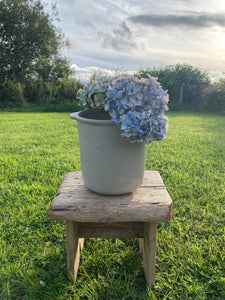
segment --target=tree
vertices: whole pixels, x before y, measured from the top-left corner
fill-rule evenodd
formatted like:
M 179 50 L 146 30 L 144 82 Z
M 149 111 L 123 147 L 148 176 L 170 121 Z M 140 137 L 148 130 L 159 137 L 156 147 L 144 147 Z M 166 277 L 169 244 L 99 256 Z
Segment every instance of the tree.
M 194 107 L 196 100 L 196 87 L 199 81 L 202 79 L 209 82 L 209 78 L 208 75 L 205 71 L 201 71 L 200 69 L 188 64 L 177 64 L 173 66 L 167 66 L 164 68 L 156 68 L 144 70 L 141 70 L 135 75 L 139 77 L 147 77 L 147 73 L 151 75 L 158 78 L 158 80 L 162 85 L 164 89 L 168 90 L 170 100 L 169 103 L 169 108 L 174 109 L 186 107 Z
M 57 30 L 53 22 L 57 19 L 57 11 L 55 7 L 53 7 L 52 16 L 45 12 L 44 7 L 39 0 L 1 0 L 0 3 L 0 84 L 8 80 L 16 81 L 23 83 L 30 78 L 42 76 L 43 71 L 49 75 L 56 72 L 58 76 L 62 78 L 68 75 L 69 69 L 68 63 L 63 59 L 59 57 L 59 50 L 66 42 L 61 32 Z M 59 67 L 57 72 L 56 71 L 55 66 Z M 41 64 L 43 68 L 39 68 Z M 51 65 L 54 69 L 53 72 Z

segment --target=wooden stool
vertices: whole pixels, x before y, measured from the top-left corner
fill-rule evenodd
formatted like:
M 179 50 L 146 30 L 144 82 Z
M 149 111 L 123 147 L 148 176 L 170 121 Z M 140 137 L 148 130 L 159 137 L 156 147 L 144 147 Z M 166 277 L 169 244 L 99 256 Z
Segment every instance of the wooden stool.
M 156 171 L 145 171 L 144 181 L 141 187 L 131 193 L 117 196 L 100 195 L 87 189 L 83 182 L 81 171 L 71 172 L 66 174 L 57 193 L 56 197 L 52 202 L 49 211 L 51 220 L 66 220 L 67 263 L 68 278 L 72 281 L 76 281 L 80 257 L 80 250 L 83 246 L 84 238 L 96 237 L 105 238 L 139 238 L 140 251 L 143 255 L 145 277 L 148 285 L 155 283 L 156 238 L 157 222 L 165 222 L 170 220 L 172 215 L 172 201 L 165 187 L 160 174 Z

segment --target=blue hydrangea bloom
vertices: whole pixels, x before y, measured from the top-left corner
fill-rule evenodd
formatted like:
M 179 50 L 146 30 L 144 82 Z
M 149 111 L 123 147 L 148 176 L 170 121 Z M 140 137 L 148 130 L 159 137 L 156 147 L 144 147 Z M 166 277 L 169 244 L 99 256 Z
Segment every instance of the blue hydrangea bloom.
M 113 80 L 111 84 L 107 89 L 107 93 L 105 110 L 108 111 L 114 122 L 120 126 L 122 136 L 129 138 L 131 142 L 144 142 L 148 144 L 153 141 L 160 141 L 164 140 L 167 134 L 168 122 L 167 116 L 165 118 L 164 112 L 168 110 L 167 104 L 168 102 L 168 94 L 152 76 L 146 79 L 139 79 L 131 76 L 123 75 Z
M 112 120 L 121 130 L 121 136 L 129 138 L 131 142 L 145 142 L 147 145 L 153 141 L 160 141 L 164 140 L 167 134 L 168 124 L 168 119 L 164 114 L 168 109 L 167 105 L 169 100 L 167 91 L 163 90 L 159 82 L 153 77 L 143 78 L 139 79 L 135 77 L 126 75 L 123 75 L 115 78 L 98 78 L 85 86 L 84 89 L 78 91 L 77 98 L 81 100 L 82 105 L 90 108 L 95 107 L 103 107 L 108 112 Z

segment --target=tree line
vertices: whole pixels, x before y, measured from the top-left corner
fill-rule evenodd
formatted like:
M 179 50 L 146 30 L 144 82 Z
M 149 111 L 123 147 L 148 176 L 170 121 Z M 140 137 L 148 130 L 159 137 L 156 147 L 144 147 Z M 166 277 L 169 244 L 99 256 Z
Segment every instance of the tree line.
M 187 64 L 175 64 L 177 65 L 167 66 L 163 68 L 153 68 L 144 70 L 140 70 L 135 76 L 147 78 L 148 74 L 152 76 L 157 77 L 159 81 L 164 89 L 168 90 L 169 98 L 169 106 L 170 110 L 192 110 L 212 112 L 221 112 L 225 113 L 225 79 L 223 78 L 217 80 L 216 82 L 212 83 L 209 77 L 207 72 L 191 65 Z
M 60 55 L 60 51 L 62 47 L 69 46 L 69 43 L 60 30 L 56 27 L 57 15 L 57 10 L 55 6 L 52 6 L 51 15 L 47 13 L 44 6 L 40 0 L 0 0 L 0 109 L 15 107 L 23 107 L 29 104 L 41 105 L 54 104 L 61 104 L 65 107 L 65 100 L 76 102 L 76 93 L 82 86 L 81 82 L 72 78 L 73 73 L 70 64 L 66 58 Z M 169 105 L 170 110 L 188 109 L 225 112 L 225 80 L 221 79 L 212 85 L 208 73 L 188 64 L 178 64 L 173 66 L 167 66 L 163 68 L 149 68 L 145 70 L 141 70 L 134 75 L 140 77 L 147 77 L 148 74 L 157 77 L 163 88 L 168 90 L 170 100 Z

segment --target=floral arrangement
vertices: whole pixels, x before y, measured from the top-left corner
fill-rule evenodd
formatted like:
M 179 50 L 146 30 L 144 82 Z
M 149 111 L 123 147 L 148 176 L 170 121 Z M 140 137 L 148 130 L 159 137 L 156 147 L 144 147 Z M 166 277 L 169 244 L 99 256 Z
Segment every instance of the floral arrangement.
M 169 99 L 168 96 L 167 91 L 163 90 L 159 82 L 153 77 L 143 78 L 139 79 L 135 77 L 127 75 L 122 75 L 114 78 L 98 78 L 85 85 L 83 89 L 79 90 L 77 94 L 77 99 L 79 99 L 84 107 L 93 108 L 98 108 L 103 107 L 109 114 L 113 122 L 121 128 L 121 136 L 129 138 L 131 142 L 145 142 L 147 145 L 153 141 L 160 141 L 164 140 L 167 134 L 168 123 L 168 119 L 163 113 L 168 110 L 167 104 Z

